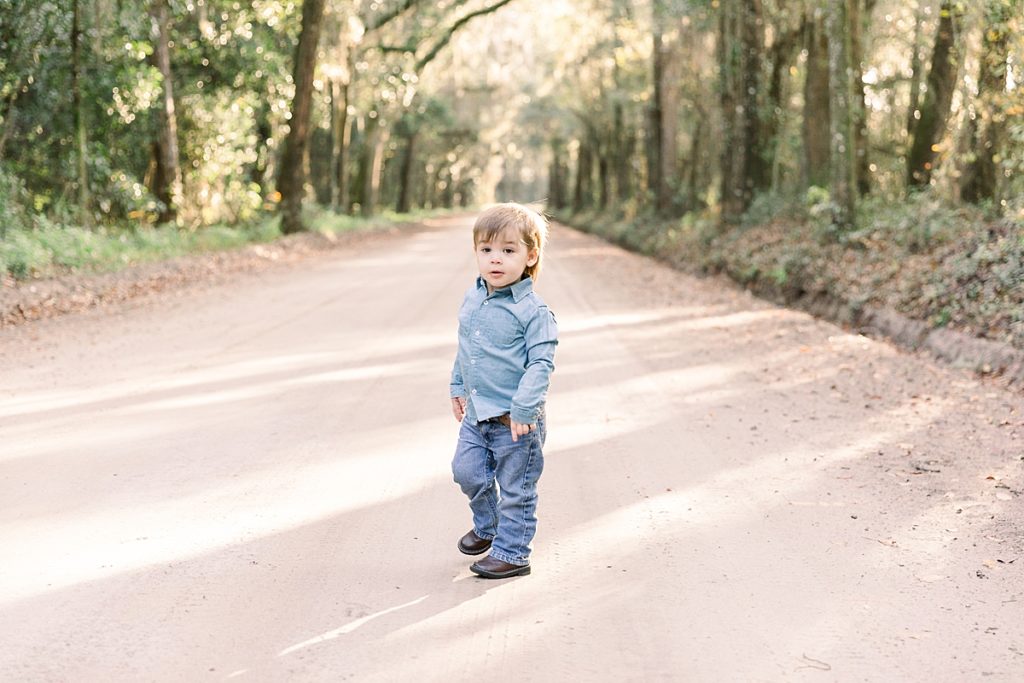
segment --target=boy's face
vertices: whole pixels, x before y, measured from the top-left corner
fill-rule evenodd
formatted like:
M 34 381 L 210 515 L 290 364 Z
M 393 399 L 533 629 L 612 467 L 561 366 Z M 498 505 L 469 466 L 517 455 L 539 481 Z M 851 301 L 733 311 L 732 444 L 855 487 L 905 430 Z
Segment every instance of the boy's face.
M 491 241 L 481 241 L 476 244 L 476 254 L 480 273 L 487 285 L 489 292 L 509 286 L 519 281 L 522 277 L 526 267 L 537 263 L 538 257 L 536 250 L 528 250 L 514 230 L 504 230 L 496 235 Z

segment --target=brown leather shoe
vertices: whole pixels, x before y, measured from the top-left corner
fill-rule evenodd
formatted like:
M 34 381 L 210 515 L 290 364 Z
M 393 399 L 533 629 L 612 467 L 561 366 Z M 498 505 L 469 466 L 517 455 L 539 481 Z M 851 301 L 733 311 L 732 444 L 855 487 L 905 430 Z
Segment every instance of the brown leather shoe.
M 471 571 L 483 578 L 494 579 L 500 579 L 528 575 L 532 572 L 530 565 L 515 565 L 496 559 L 491 556 L 489 556 L 475 563 L 470 567 Z
M 484 553 L 491 547 L 492 541 L 489 539 L 482 539 L 476 534 L 474 530 L 471 530 L 458 541 L 458 548 L 461 553 L 468 555 L 478 555 Z

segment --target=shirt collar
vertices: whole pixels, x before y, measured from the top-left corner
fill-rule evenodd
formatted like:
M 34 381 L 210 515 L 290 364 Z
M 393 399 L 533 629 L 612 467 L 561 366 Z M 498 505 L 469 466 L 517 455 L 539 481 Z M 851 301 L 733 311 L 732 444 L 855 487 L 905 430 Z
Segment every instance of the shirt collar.
M 527 277 L 509 287 L 503 288 L 494 292 L 496 294 L 503 292 L 509 292 L 513 299 L 513 301 L 517 303 L 532 292 L 532 278 Z M 477 282 L 477 287 L 483 289 L 486 293 L 487 287 L 486 283 L 482 277 L 478 275 Z

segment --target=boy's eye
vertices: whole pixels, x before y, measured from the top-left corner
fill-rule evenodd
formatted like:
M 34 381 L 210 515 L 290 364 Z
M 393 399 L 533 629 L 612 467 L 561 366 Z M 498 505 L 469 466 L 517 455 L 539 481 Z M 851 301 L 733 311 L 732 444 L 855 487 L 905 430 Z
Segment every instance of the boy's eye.
M 511 254 L 515 252 L 516 251 L 512 248 L 505 248 L 504 251 L 504 253 L 509 254 Z

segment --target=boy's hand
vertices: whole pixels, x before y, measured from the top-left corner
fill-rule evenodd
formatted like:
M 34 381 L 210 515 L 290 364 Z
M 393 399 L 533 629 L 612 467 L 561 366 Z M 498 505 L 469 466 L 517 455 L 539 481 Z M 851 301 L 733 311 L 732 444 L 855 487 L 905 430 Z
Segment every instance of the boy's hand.
M 536 424 L 525 424 L 512 421 L 510 424 L 510 428 L 513 442 L 516 442 L 520 436 L 524 436 L 528 434 L 536 428 Z
M 465 411 L 466 399 L 463 397 L 455 397 L 451 398 L 453 414 L 458 423 L 462 421 L 465 415 Z

